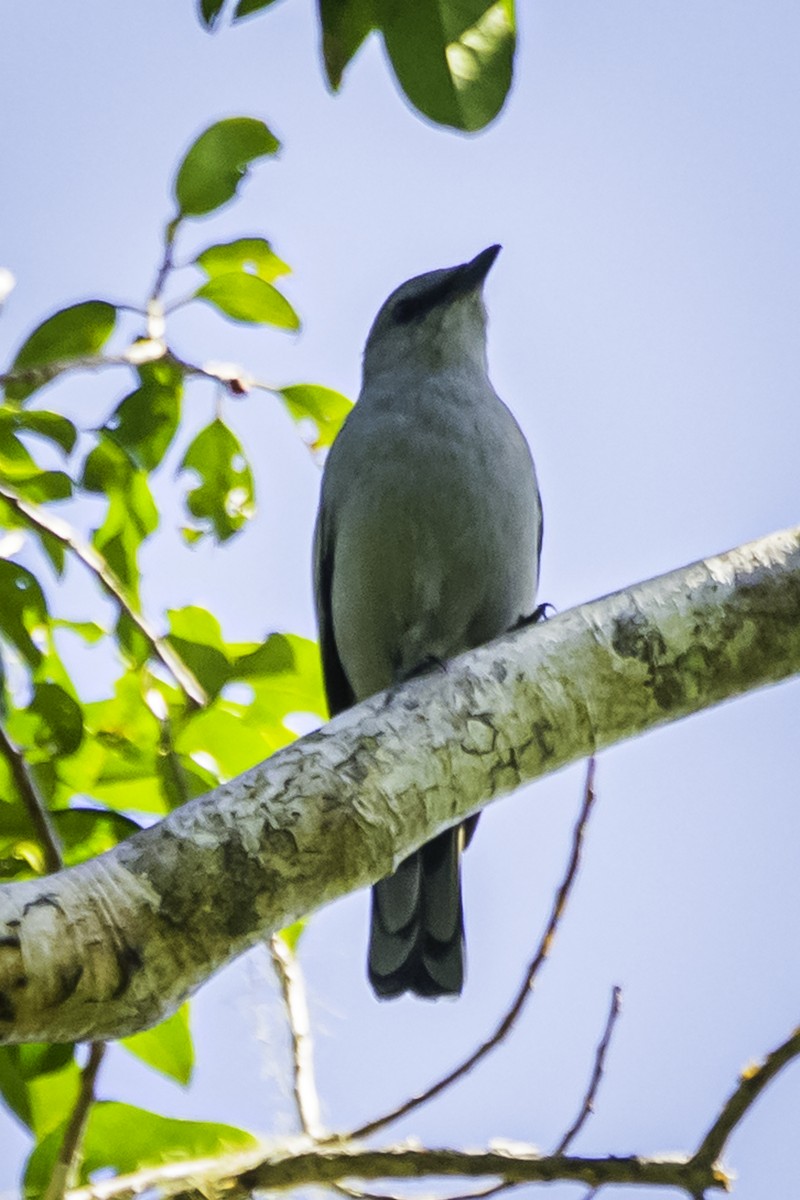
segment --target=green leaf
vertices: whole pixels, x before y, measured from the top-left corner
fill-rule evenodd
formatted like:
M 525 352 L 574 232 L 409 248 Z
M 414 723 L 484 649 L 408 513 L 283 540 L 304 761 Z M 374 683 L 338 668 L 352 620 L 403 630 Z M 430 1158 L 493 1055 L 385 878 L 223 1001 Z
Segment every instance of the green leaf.
M 234 10 L 233 21 L 236 22 L 268 7 L 275 3 L 275 0 L 239 0 Z
M 32 635 L 47 625 L 48 615 L 43 592 L 37 580 L 28 570 L 8 560 L 0 559 L 0 632 L 19 652 L 30 667 L 37 667 L 42 659 L 42 650 Z
M 54 618 L 51 623 L 54 628 L 67 630 L 74 633 L 88 644 L 96 644 L 108 631 L 95 621 L 75 621 L 64 618 Z
M 102 854 L 138 831 L 140 827 L 134 820 L 120 813 L 110 812 L 101 809 L 77 808 L 56 811 L 51 815 L 61 842 L 65 866 L 71 866 Z
M 309 423 L 310 427 L 308 435 L 305 439 L 312 449 L 317 450 L 331 445 L 352 406 L 352 402 L 339 392 L 320 385 L 300 384 L 281 389 L 280 393 L 292 418 L 300 424 Z
M 191 606 L 167 612 L 170 629 L 169 642 L 209 694 L 214 697 L 229 679 L 231 668 L 219 623 L 208 610 L 195 606 Z
M 278 935 L 292 954 L 296 954 L 299 941 L 307 926 L 308 922 L 308 917 L 304 917 L 294 922 L 284 929 L 280 931 Z
M 97 354 L 105 344 L 113 331 L 116 321 L 116 307 L 103 301 L 89 301 L 70 306 L 57 312 L 37 327 L 19 349 L 11 367 L 12 372 L 24 371 Z M 10 382 L 6 387 L 6 397 L 21 403 L 53 376 L 45 370 L 40 381 Z
M 44 681 L 35 683 L 33 698 L 26 711 L 37 718 L 34 736 L 35 745 L 50 758 L 72 754 L 80 746 L 83 736 L 83 713 L 80 705 L 74 697 L 59 684 Z
M 100 551 L 133 598 L 137 598 L 139 580 L 138 551 L 141 544 L 158 526 L 158 512 L 147 479 L 146 471 L 138 470 L 126 451 L 104 435 L 87 457 L 80 482 L 86 490 L 93 492 L 105 492 L 108 497 L 108 507 L 102 524 L 93 534 L 93 543 Z
M 187 505 L 193 516 L 204 523 L 206 532 L 212 532 L 219 541 L 227 540 L 239 531 L 254 512 L 254 490 L 252 474 L 239 441 L 228 427 L 218 417 L 197 435 L 188 448 L 181 464 L 181 469 L 195 471 L 201 482 L 187 494 Z
M 175 182 L 175 195 L 181 216 L 201 216 L 213 211 L 232 199 L 250 164 L 257 159 L 275 154 L 281 145 L 264 123 L 254 118 L 239 117 L 221 120 L 204 131 L 189 149 L 178 170 Z
M 213 705 L 192 715 L 176 739 L 176 747 L 182 756 L 202 755 L 204 760 L 209 756 L 215 765 L 215 772 L 221 780 L 231 779 L 268 757 L 293 739 L 278 723 L 269 724 L 259 719 L 250 706 L 240 705 L 229 701 L 217 700 Z
M 481 130 L 499 114 L 511 85 L 515 47 L 514 0 L 418 0 L 413 4 L 399 4 L 392 0 L 375 0 L 377 14 L 391 62 L 399 83 L 409 100 L 425 115 L 435 122 L 467 131 Z
M 79 1075 L 71 1044 L 52 1045 L 31 1043 L 26 1045 L 0 1047 L 0 1092 L 11 1110 L 26 1127 L 41 1137 L 67 1116 L 77 1093 Z M 48 1089 L 51 1095 L 51 1104 L 47 1102 Z
M 82 1147 L 83 1156 L 78 1183 L 86 1184 L 94 1172 L 108 1168 L 121 1174 L 187 1159 L 214 1157 L 233 1152 L 258 1148 L 258 1140 L 251 1134 L 230 1125 L 208 1122 L 176 1120 L 123 1103 L 102 1101 L 91 1106 Z M 57 1155 L 62 1134 L 59 1129 L 38 1145 L 29 1159 L 25 1175 L 24 1192 L 27 1200 L 38 1200 L 46 1190 Z
M 274 253 L 269 242 L 262 238 L 251 237 L 237 239 L 231 242 L 212 245 L 197 255 L 194 261 L 210 278 L 234 272 L 245 271 L 267 282 L 272 282 L 281 275 L 290 273 L 290 267 Z
M 270 284 L 245 271 L 216 276 L 210 279 L 195 292 L 196 298 L 207 301 L 226 315 L 237 321 L 256 324 L 267 324 L 286 329 L 298 329 L 300 324 L 298 316 L 287 300 Z
M 344 70 L 375 25 L 375 0 L 318 0 L 319 16 L 322 33 L 322 52 L 329 84 L 335 91 L 339 88 Z
M 225 0 L 199 0 L 198 7 L 198 14 L 201 21 L 209 30 L 214 28 L 224 6 Z
M 146 472 L 154 470 L 161 462 L 175 435 L 179 424 L 183 391 L 183 373 L 176 365 L 162 359 L 157 362 L 146 364 L 139 368 L 140 387 L 122 400 L 105 425 L 106 435 L 126 451 L 135 464 Z
M 189 1004 L 185 1003 L 173 1014 L 153 1028 L 119 1040 L 120 1044 L 139 1059 L 163 1074 L 185 1086 L 190 1082 L 194 1064 L 194 1050 L 189 1024 Z
M 23 433 L 31 433 L 47 439 L 57 445 L 68 454 L 73 449 L 77 436 L 77 430 L 73 423 L 62 415 L 52 412 L 40 410 L 22 410 L 5 406 L 0 409 L 0 440 L 7 431 L 13 430 Z

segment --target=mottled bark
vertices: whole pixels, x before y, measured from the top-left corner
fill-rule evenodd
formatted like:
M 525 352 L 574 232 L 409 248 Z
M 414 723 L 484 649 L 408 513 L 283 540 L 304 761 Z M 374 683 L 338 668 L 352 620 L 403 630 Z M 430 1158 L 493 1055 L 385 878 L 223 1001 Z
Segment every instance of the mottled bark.
M 800 672 L 800 526 L 625 590 L 516 632 L 349 712 L 96 860 L 48 877 L 0 887 L 0 1041 L 93 1039 L 124 1036 L 167 1015 L 214 970 L 262 937 L 333 898 L 372 882 L 437 832 L 520 785 L 613 743 Z

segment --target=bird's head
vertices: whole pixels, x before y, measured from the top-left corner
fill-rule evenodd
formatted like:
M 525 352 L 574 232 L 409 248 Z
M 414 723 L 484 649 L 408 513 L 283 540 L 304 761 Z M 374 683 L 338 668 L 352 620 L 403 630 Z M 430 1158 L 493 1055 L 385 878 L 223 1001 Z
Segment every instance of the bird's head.
M 469 262 L 417 276 L 400 285 L 383 304 L 368 335 L 364 356 L 364 378 L 388 370 L 396 370 L 404 364 L 415 364 L 433 371 L 451 365 L 479 364 L 486 368 L 486 312 L 482 295 L 484 281 L 501 248 L 493 244 Z

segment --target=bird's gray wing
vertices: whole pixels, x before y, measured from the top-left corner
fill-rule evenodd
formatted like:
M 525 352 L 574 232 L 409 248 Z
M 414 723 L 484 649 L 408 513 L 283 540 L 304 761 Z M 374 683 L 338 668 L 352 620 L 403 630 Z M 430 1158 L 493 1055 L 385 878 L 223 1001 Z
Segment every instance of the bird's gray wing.
M 324 681 L 330 716 L 332 717 L 355 704 L 355 696 L 340 660 L 334 634 L 332 611 L 332 583 L 334 567 L 334 534 L 329 514 L 323 504 L 320 511 L 315 536 L 314 567 L 315 599 Z

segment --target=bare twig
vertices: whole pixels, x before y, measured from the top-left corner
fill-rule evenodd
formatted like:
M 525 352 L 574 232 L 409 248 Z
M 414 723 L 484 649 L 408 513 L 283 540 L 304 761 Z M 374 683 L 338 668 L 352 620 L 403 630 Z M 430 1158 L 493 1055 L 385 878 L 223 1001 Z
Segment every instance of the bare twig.
M 584 1125 L 590 1115 L 594 1110 L 594 1102 L 603 1076 L 605 1061 L 615 1025 L 621 1010 L 621 989 L 616 984 L 613 988 L 609 1011 L 603 1034 L 596 1050 L 592 1074 L 577 1117 L 562 1138 L 553 1153 L 557 1155 L 565 1153 Z
M 800 1026 L 784 1042 L 768 1054 L 761 1064 L 751 1065 L 742 1072 L 738 1083 L 698 1147 L 691 1161 L 698 1166 L 708 1167 L 717 1162 L 731 1134 L 769 1082 L 791 1061 L 800 1055 Z
M 0 724 L 0 751 L 7 762 L 18 791 L 34 827 L 43 851 L 45 866 L 48 873 L 52 873 L 64 866 L 59 840 L 44 799 L 40 793 L 35 780 L 22 753 L 9 738 L 4 728 Z
M 84 541 L 74 529 L 61 518 L 50 514 L 41 506 L 19 496 L 3 482 L 0 486 L 0 496 L 32 527 L 50 535 L 71 551 L 95 577 L 120 610 L 128 617 L 148 642 L 154 654 L 168 670 L 193 704 L 200 706 L 206 705 L 208 698 L 200 683 L 182 660 L 136 608 L 127 595 L 125 588 L 102 555 L 89 543 Z
M 314 1073 L 311 1031 L 303 977 L 296 957 L 279 934 L 271 936 L 268 945 L 273 965 L 280 984 L 292 1045 L 292 1066 L 293 1090 L 297 1112 L 303 1132 L 316 1141 L 325 1135 L 320 1117 L 319 1100 Z
M 215 1189 L 223 1183 L 227 1200 L 249 1200 L 255 1190 L 284 1190 L 310 1184 L 328 1184 L 349 1179 L 422 1179 L 427 1177 L 498 1178 L 512 1184 L 572 1181 L 595 1187 L 608 1184 L 634 1184 L 678 1188 L 691 1196 L 712 1188 L 725 1189 L 730 1181 L 720 1169 L 677 1156 L 647 1158 L 638 1156 L 585 1157 L 541 1155 L 533 1146 L 494 1147 L 484 1150 L 431 1149 L 405 1144 L 373 1149 L 344 1145 L 308 1145 L 307 1139 L 297 1148 L 267 1149 L 263 1147 L 232 1156 L 178 1163 L 166 1163 L 127 1176 L 99 1182 L 71 1192 L 67 1200 L 128 1200 L 153 1187 L 159 1196 L 217 1194 Z
M 61 1200 L 69 1183 L 78 1157 L 90 1110 L 95 1098 L 95 1085 L 98 1072 L 107 1048 L 105 1043 L 97 1042 L 90 1046 L 88 1060 L 81 1073 L 80 1088 L 47 1188 L 44 1194 L 44 1200 Z
M 347 1135 L 352 1140 L 364 1138 L 421 1106 L 442 1092 L 469 1072 L 505 1038 L 514 1025 L 533 990 L 538 973 L 549 955 L 551 947 L 578 871 L 585 831 L 595 796 L 594 789 L 595 761 L 592 756 L 588 763 L 582 806 L 574 829 L 570 857 L 564 877 L 556 894 L 548 922 L 535 954 L 528 966 L 523 981 L 510 1006 L 491 1035 L 457 1066 L 432 1085 L 385 1114 L 366 1123 Z

